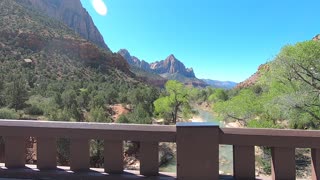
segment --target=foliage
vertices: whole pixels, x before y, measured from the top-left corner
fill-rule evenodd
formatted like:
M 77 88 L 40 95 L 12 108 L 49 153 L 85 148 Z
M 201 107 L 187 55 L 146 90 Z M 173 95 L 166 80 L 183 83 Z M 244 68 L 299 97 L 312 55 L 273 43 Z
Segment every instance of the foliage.
M 98 108 L 93 108 L 90 110 L 89 121 L 92 122 L 103 122 L 108 123 L 112 122 L 111 118 L 107 116 L 107 115 L 104 109 L 102 108 L 104 107 L 96 107 Z
M 227 100 L 228 100 L 228 96 L 225 90 L 221 89 L 215 89 L 213 93 L 208 97 L 208 100 L 213 103 L 219 102 L 223 102 Z
M 279 128 L 282 126 L 275 124 L 273 123 L 275 122 L 268 120 L 257 120 L 256 119 L 248 121 L 247 126 L 247 127 L 252 128 Z
M 28 93 L 26 85 L 26 81 L 23 79 L 21 75 L 18 76 L 14 75 L 11 77 L 12 81 L 12 82 L 7 84 L 6 94 L 7 96 L 7 101 L 10 107 L 14 108 L 16 110 L 22 109 L 25 105 L 25 102 L 28 98 Z
M 185 117 L 192 113 L 190 104 L 189 89 L 188 89 L 181 83 L 173 80 L 169 80 L 165 85 L 166 93 L 163 97 L 161 97 L 154 102 L 155 110 L 155 114 L 165 119 L 167 123 L 171 123 L 175 124 L 179 118 L 178 113 L 182 112 Z
M 277 56 L 274 61 L 268 63 L 266 69 L 260 71 L 261 76 L 258 82 L 253 86 L 239 90 L 231 95 L 229 93 L 229 100 L 215 103 L 213 107 L 215 112 L 223 119 L 234 119 L 241 120 L 252 126 L 272 127 L 277 128 L 276 123 L 280 121 L 288 121 L 291 128 L 308 129 L 318 129 L 320 124 L 320 42 L 314 41 L 308 41 L 286 46 L 285 46 Z
M 19 114 L 15 111 L 11 109 L 6 108 L 2 108 L 1 110 L 0 108 L 0 119 L 17 119 L 19 118 Z

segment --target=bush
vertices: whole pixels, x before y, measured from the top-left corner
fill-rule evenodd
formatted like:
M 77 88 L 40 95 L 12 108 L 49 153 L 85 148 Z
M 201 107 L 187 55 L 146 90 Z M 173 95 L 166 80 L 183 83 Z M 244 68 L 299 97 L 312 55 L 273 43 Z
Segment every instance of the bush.
M 117 122 L 120 123 L 130 123 L 129 119 L 124 115 L 122 115 L 118 118 Z
M 31 106 L 26 108 L 25 108 L 24 112 L 27 114 L 34 115 L 43 115 L 44 114 L 43 110 L 36 106 Z
M 247 127 L 252 128 L 281 128 L 280 126 L 273 123 L 272 121 L 268 120 L 251 120 L 247 123 Z
M 17 119 L 19 118 L 19 114 L 15 111 L 11 109 L 3 108 L 1 109 L 0 110 L 0 119 Z

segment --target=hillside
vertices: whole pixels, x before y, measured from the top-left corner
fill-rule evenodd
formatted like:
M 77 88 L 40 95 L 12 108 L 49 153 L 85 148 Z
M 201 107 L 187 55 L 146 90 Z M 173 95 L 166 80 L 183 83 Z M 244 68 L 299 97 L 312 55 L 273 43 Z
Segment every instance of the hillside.
M 102 72 L 106 72 L 112 69 L 117 69 L 132 77 L 132 75 L 126 62 L 121 56 L 112 53 L 106 50 L 102 50 L 95 45 L 82 38 L 62 23 L 53 19 L 46 17 L 46 15 L 36 11 L 24 7 L 14 1 L 3 0 L 5 1 L 1 1 L 1 10 L 0 14 L 1 20 L 0 28 L 2 52 L 2 56 L 9 58 L 8 56 L 13 56 L 9 59 L 21 60 L 25 58 L 32 59 L 37 67 L 41 62 L 45 61 L 50 63 L 49 59 L 53 59 L 57 61 L 66 59 L 80 63 L 88 67 L 99 68 Z
M 245 81 L 239 84 L 229 95 L 225 100 L 214 104 L 214 111 L 223 119 L 235 120 L 242 121 L 250 127 L 275 128 L 314 129 L 319 129 L 320 111 L 319 112 L 320 102 L 319 96 L 320 82 L 320 47 L 319 34 L 311 40 L 297 43 L 293 45 L 284 46 L 280 52 L 273 61 L 267 63 L 259 67 L 257 72 Z
M 267 64 L 263 64 L 259 66 L 257 72 L 256 72 L 247 79 L 245 81 L 241 82 L 240 83 L 236 85 L 236 88 L 242 89 L 243 88 L 250 87 L 256 84 L 259 80 L 265 71 L 269 71 L 269 65 Z
M 172 54 L 168 56 L 165 60 L 157 61 L 149 64 L 149 63 L 136 57 L 131 55 L 126 49 L 122 49 L 118 51 L 121 56 L 125 58 L 132 68 L 131 68 L 134 72 L 138 72 L 139 76 L 143 79 L 147 79 L 148 82 L 151 77 L 156 78 L 159 83 L 162 79 L 169 80 L 176 80 L 181 82 L 188 86 L 199 87 L 204 87 L 209 86 L 205 82 L 197 78 L 196 77 L 194 72 L 192 68 L 186 68 L 184 64 L 180 61 Z
M 0 3 L 0 78 L 0 112 L 5 108 L 10 108 L 21 111 L 21 114 L 26 114 L 28 119 L 35 118 L 58 120 L 92 121 L 93 115 L 99 115 L 101 122 L 112 116 L 112 111 L 107 110 L 109 104 L 125 103 L 130 103 L 134 105 L 141 102 L 134 99 L 135 95 L 132 91 L 143 90 L 150 100 L 144 100 L 140 97 L 144 103 L 152 104 L 152 98 L 157 98 L 157 91 L 140 82 L 130 70 L 127 62 L 120 55 L 101 48 L 78 35 L 75 31 L 56 19 L 52 19 L 45 14 L 30 8 L 27 8 L 16 1 L 10 0 L 2 0 Z M 154 95 L 146 93 L 150 90 Z M 19 118 L 16 116 L 10 116 L 9 118 Z
M 109 50 L 108 46 L 106 45 L 102 36 L 99 31 L 96 27 L 91 17 L 88 13 L 82 6 L 80 0 L 16 0 L 21 4 L 31 9 L 37 10 L 42 12 L 48 16 L 65 23 L 68 27 L 72 29 L 79 34 L 82 38 L 86 39 L 102 48 Z

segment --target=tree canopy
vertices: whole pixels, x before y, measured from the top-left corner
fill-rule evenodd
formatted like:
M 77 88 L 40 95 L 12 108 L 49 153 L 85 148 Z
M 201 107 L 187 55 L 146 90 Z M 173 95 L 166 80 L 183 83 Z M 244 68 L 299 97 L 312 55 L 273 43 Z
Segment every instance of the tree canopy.
M 189 93 L 189 89 L 185 87 L 182 83 L 181 83 L 177 81 L 171 80 L 166 83 L 165 88 L 165 94 L 154 102 L 155 110 L 156 115 L 165 119 L 167 124 L 168 123 L 173 123 L 175 124 L 179 118 L 179 114 L 180 112 L 183 117 L 188 117 L 191 113 L 190 99 Z
M 284 47 L 274 60 L 267 64 L 268 68 L 260 72 L 261 76 L 258 82 L 253 86 L 242 89 L 227 101 L 223 102 L 218 102 L 214 104 L 214 111 L 220 115 L 220 118 L 232 118 L 249 122 L 253 120 L 266 121 L 270 121 L 274 124 L 283 120 L 288 121 L 291 128 L 307 128 L 318 129 L 320 125 L 320 42 L 316 41 L 307 41 L 292 45 L 288 45 Z

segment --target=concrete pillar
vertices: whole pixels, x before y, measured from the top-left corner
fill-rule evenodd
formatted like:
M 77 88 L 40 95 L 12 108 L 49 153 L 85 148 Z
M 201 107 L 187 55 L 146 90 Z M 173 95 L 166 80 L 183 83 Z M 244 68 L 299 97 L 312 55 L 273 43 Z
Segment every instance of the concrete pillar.
M 206 180 L 219 180 L 219 133 L 220 129 L 217 123 L 178 123 L 177 126 L 177 179 L 182 180 L 193 180 L 197 179 Z
M 234 145 L 233 148 L 233 164 L 234 174 L 234 178 L 238 180 L 254 180 L 255 178 L 255 161 L 254 146 L 240 146 Z
M 88 139 L 79 139 L 73 138 L 75 139 L 71 139 L 70 150 L 70 169 L 73 171 L 85 171 L 89 170 L 90 165 L 89 158 L 89 143 Z
M 123 172 L 123 165 L 124 167 L 123 158 L 123 141 L 109 141 L 105 140 L 104 143 L 104 164 L 105 172 L 110 173 L 118 174 Z
M 51 138 L 37 137 L 37 168 L 40 169 L 54 169 L 56 168 L 57 160 L 57 153 L 56 138 Z
M 159 143 L 157 142 L 140 142 L 140 150 L 139 154 L 140 160 L 140 173 L 141 175 L 150 176 L 157 176 L 159 173 Z
M 312 165 L 311 170 L 312 168 L 312 180 L 316 180 L 320 179 L 320 149 L 311 149 L 311 153 L 312 161 L 311 160 Z
M 278 179 L 285 180 L 289 180 L 296 179 L 296 172 L 295 153 L 295 148 L 286 148 L 274 147 L 270 150 L 272 150 L 272 164 L 271 162 L 272 168 L 272 179 L 275 180 L 280 180 Z
M 18 137 L 12 136 L 9 136 L 5 137 L 5 166 L 8 168 L 20 168 L 25 167 L 26 155 L 26 137 Z

